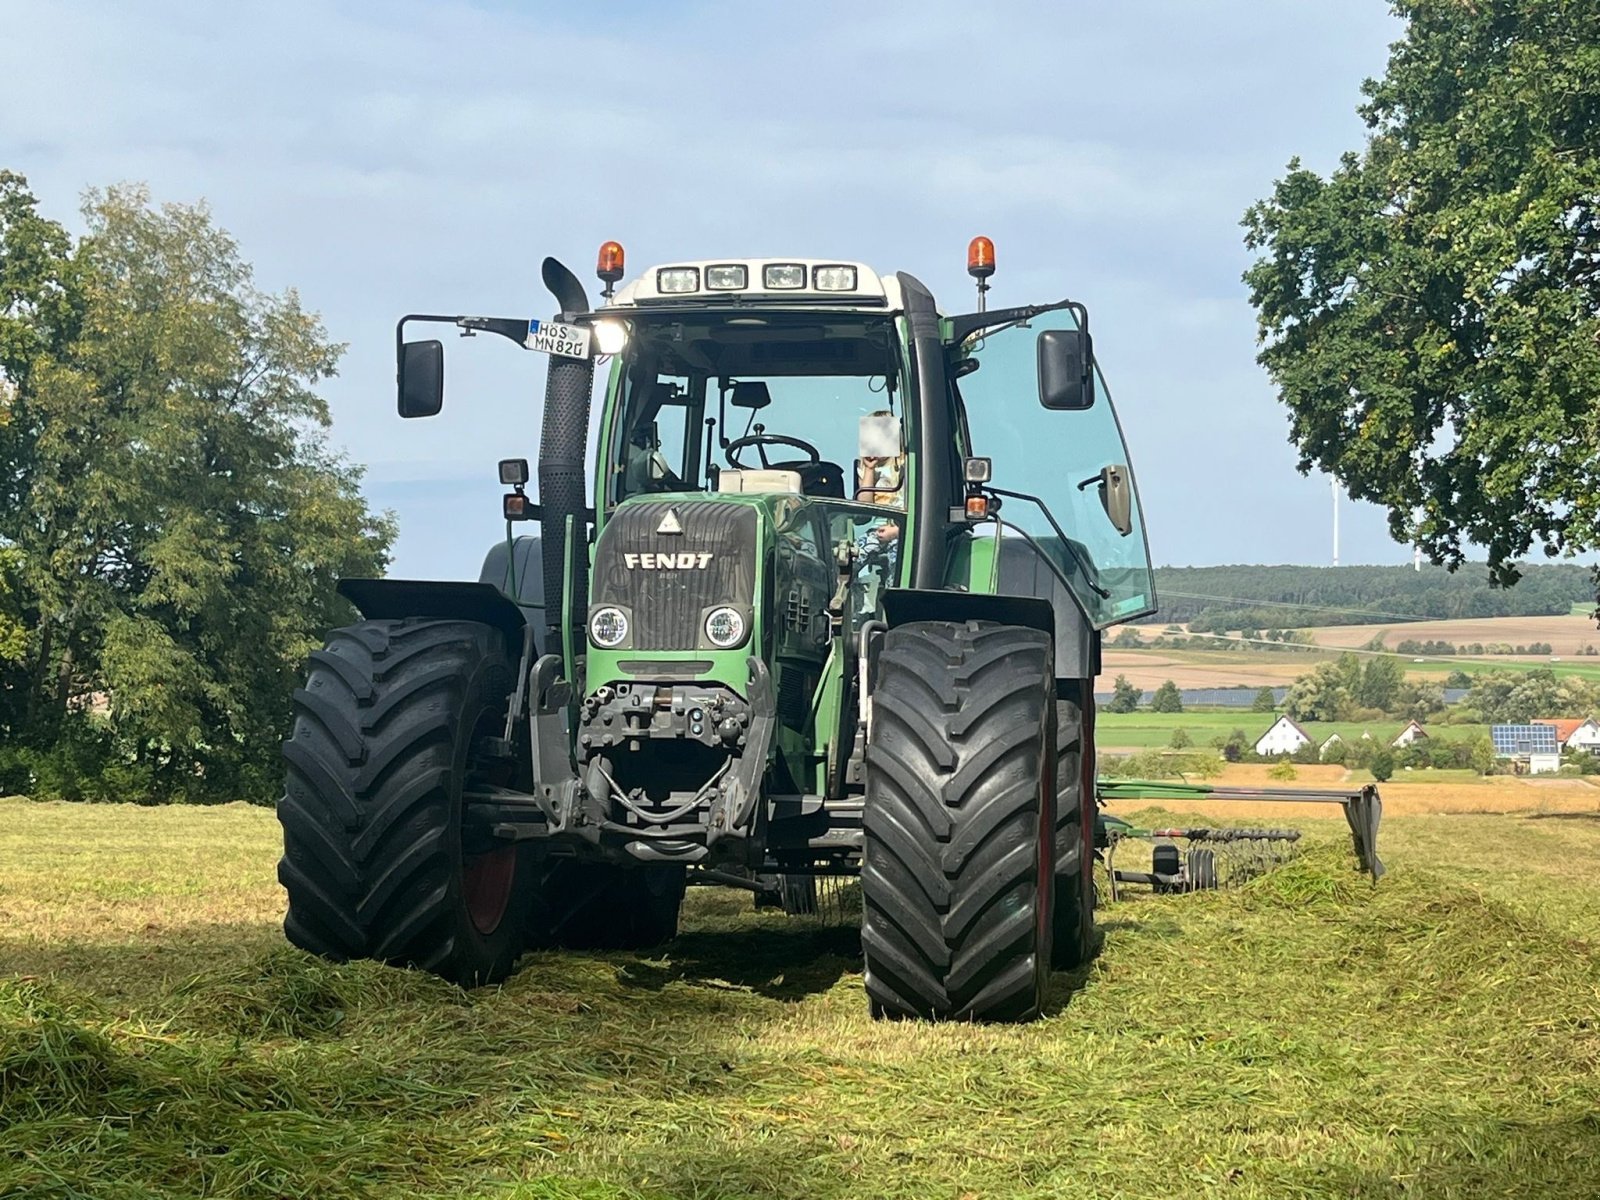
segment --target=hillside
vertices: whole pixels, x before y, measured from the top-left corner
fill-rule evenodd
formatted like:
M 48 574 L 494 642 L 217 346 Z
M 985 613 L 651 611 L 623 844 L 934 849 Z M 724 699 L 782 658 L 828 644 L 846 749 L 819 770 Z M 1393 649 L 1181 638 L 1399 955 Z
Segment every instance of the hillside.
M 1566 615 L 1577 606 L 1595 602 L 1595 581 L 1589 568 L 1574 564 L 1525 565 L 1520 583 L 1509 589 L 1491 587 L 1485 563 L 1470 563 L 1453 573 L 1439 567 L 1375 566 L 1326 567 L 1246 564 L 1209 567 L 1159 567 L 1155 575 L 1161 611 L 1146 623 L 1180 623 L 1202 631 L 1364 624 L 1412 620 Z

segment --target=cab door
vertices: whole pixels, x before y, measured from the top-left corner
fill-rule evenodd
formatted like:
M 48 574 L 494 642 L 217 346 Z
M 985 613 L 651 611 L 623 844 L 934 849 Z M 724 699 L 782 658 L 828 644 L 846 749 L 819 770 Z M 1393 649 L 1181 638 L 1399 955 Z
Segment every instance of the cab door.
M 1037 595 L 1035 580 L 1050 587 L 1064 580 L 1092 627 L 1097 630 L 1155 612 L 1156 599 L 1143 518 L 1130 457 L 1103 375 L 1094 360 L 1079 306 L 1064 302 L 1060 305 L 998 311 L 948 319 L 945 326 L 953 389 L 965 411 L 969 441 L 968 454 L 992 459 L 991 481 L 1001 500 L 998 525 L 980 526 L 977 535 L 998 537 L 994 591 Z M 1053 386 L 1063 375 L 1061 352 L 1069 344 L 1081 351 L 1085 386 L 1070 395 Z M 1042 557 L 1053 570 L 1030 569 Z M 1073 407 L 1046 408 L 1067 400 Z

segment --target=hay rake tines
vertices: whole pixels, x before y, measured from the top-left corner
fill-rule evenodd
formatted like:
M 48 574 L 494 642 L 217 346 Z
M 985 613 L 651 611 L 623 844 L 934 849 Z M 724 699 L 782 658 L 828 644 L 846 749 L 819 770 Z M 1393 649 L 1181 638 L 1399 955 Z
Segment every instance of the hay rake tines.
M 1118 883 L 1144 883 L 1159 893 L 1192 892 L 1234 886 L 1279 864 L 1292 855 L 1302 834 L 1294 829 L 1202 827 L 1141 830 L 1114 820 L 1108 821 L 1108 842 L 1104 854 L 1113 902 L 1119 899 Z M 1151 841 L 1151 870 L 1145 871 L 1118 869 L 1113 861 L 1119 843 L 1128 840 Z

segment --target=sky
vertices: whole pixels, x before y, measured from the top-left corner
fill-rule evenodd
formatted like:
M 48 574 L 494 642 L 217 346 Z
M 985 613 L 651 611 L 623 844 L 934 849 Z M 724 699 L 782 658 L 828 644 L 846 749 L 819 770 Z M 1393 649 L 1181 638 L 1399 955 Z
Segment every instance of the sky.
M 621 240 L 631 267 L 723 255 L 835 257 L 917 274 L 950 312 L 972 309 L 966 242 L 980 232 L 997 243 L 994 306 L 1073 297 L 1090 305 L 1097 349 L 1129 441 L 1156 563 L 1330 562 L 1332 507 L 1327 477 L 1299 475 L 1284 410 L 1259 365 L 1239 218 L 1297 156 L 1323 172 L 1363 142 L 1359 84 L 1381 73 L 1400 28 L 1382 1 L 1190 0 L 809 3 L 612 0 L 595 6 L 528 2 L 206 3 L 0 0 L 0 166 L 26 174 L 46 213 L 73 227 L 84 188 L 143 180 L 158 201 L 207 201 L 270 292 L 294 287 L 348 351 L 325 391 L 333 416 L 331 442 L 365 468 L 368 501 L 399 516 L 393 575 L 475 578 L 486 547 L 503 534 L 495 460 L 536 456 L 544 361 L 494 338 L 447 347 L 447 410 L 429 421 L 400 421 L 393 403 L 393 322 L 407 311 L 549 316 L 538 264 L 552 253 L 590 282 L 598 243 Z M 1389 540 L 1382 511 L 1346 500 L 1341 505 L 1341 562 L 1408 563 L 1411 550 Z

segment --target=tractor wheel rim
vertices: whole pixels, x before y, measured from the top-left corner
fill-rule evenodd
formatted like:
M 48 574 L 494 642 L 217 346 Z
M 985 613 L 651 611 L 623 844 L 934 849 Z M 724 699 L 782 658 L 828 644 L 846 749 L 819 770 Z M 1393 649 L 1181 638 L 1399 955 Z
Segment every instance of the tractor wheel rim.
M 467 913 L 475 929 L 485 937 L 495 932 L 505 915 L 515 879 L 517 864 L 516 848 L 511 845 L 464 859 L 462 870 L 462 888 Z

